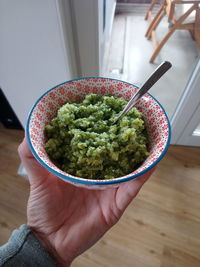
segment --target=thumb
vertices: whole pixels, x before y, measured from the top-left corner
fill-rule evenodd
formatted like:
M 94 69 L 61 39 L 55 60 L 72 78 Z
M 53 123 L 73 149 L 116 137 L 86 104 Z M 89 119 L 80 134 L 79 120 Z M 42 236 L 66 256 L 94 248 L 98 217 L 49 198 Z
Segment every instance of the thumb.
M 31 186 L 33 184 L 39 184 L 44 181 L 47 176 L 50 173 L 40 165 L 34 157 L 29 148 L 29 146 L 27 140 L 24 138 L 23 142 L 19 145 L 18 150 L 19 155 L 23 165 L 25 168 L 27 172 Z
M 140 177 L 119 186 L 118 191 L 117 189 L 116 199 L 117 207 L 123 212 L 130 203 L 136 196 L 140 190 L 142 186 L 148 179 L 154 171 L 156 169 L 154 168 L 144 174 Z

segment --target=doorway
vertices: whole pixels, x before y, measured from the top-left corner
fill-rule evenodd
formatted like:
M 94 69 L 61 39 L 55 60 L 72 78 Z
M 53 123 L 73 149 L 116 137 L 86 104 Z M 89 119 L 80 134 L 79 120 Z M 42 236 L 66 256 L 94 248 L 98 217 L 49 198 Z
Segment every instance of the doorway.
M 149 24 L 144 18 L 149 5 L 149 0 L 140 1 L 136 0 L 117 1 L 85 0 L 87 1 L 75 0 L 71 1 L 71 13 L 73 16 L 73 30 L 75 37 L 75 50 L 79 60 L 75 62 L 80 68 L 80 76 L 102 76 L 119 79 L 132 83 L 140 87 L 142 84 L 157 67 L 162 62 L 166 60 L 172 62 L 172 67 L 160 81 L 149 91 L 161 104 L 168 114 L 172 127 L 172 144 L 193 145 L 200 146 L 200 137 L 196 138 L 199 132 L 198 106 L 200 105 L 200 94 L 199 87 L 200 81 L 198 75 L 200 71 L 200 63 L 196 43 L 191 37 L 190 33 L 185 30 L 176 31 L 162 49 L 159 54 L 154 63 L 148 63 L 153 51 L 152 41 L 145 39 L 145 33 Z M 164 18 L 157 29 L 158 35 L 159 39 L 168 26 L 167 18 Z M 191 138 L 186 138 L 180 139 L 181 134 Z M 185 134 L 187 124 L 191 127 Z M 156 6 L 154 11 L 158 10 L 159 6 Z M 182 114 L 187 114 L 187 119 Z M 188 124 L 192 119 L 193 124 Z M 189 141 L 196 139 L 194 143 Z M 192 109 L 189 108 L 192 102 Z

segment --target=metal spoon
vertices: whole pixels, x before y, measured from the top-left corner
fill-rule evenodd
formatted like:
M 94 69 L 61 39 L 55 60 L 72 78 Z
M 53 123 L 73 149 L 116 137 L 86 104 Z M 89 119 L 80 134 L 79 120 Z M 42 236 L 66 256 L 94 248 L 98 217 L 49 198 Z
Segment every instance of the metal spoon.
M 136 94 L 134 94 L 123 110 L 120 112 L 118 116 L 115 120 L 113 124 L 114 124 L 128 112 L 130 111 L 130 110 L 145 93 L 161 78 L 171 67 L 172 65 L 170 62 L 166 61 L 162 63 L 158 66 L 158 67 L 147 80 Z

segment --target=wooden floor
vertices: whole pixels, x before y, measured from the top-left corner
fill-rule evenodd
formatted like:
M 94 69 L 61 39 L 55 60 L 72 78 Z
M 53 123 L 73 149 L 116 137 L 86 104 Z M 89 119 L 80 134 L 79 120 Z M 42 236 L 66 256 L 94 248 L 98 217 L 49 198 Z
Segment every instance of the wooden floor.
M 74 267 L 101 267 L 105 266 L 110 267 L 122 267 L 126 266 L 141 267 L 196 267 L 200 266 L 200 148 L 171 146 L 166 156 L 159 165 L 155 173 L 145 185 L 137 198 L 131 204 L 118 224 L 111 229 L 95 246 L 76 259 L 72 265 Z M 17 227 L 26 222 L 26 207 L 29 191 L 29 186 L 27 181 L 16 174 L 19 164 L 19 159 L 17 153 L 17 148 L 23 136 L 23 132 L 3 129 L 0 125 L 0 245 L 5 243 L 9 237 L 12 230 Z

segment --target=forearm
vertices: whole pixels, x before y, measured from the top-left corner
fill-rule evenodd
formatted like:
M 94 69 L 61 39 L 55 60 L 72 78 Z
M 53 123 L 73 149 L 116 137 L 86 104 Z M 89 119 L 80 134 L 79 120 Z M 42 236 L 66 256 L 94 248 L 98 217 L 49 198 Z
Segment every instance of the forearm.
M 30 228 L 26 225 L 22 225 L 20 228 L 14 231 L 6 244 L 0 247 L 0 266 L 8 267 L 15 266 L 21 266 L 19 267 L 28 266 L 34 266 L 41 267 L 45 266 L 52 267 L 59 266 L 56 262 L 43 246 Z

